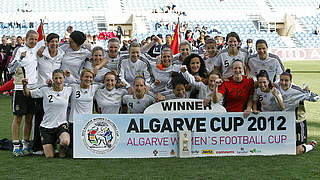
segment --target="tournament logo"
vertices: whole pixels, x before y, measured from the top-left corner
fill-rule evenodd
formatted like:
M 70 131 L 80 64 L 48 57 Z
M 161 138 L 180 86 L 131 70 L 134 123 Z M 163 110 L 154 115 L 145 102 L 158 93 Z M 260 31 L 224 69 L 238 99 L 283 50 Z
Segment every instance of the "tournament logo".
M 119 142 L 120 134 L 118 128 L 114 122 L 108 119 L 104 118 L 94 118 L 87 122 L 86 124 L 82 130 L 82 140 L 87 149 L 97 154 L 105 154 L 114 150 L 117 146 Z

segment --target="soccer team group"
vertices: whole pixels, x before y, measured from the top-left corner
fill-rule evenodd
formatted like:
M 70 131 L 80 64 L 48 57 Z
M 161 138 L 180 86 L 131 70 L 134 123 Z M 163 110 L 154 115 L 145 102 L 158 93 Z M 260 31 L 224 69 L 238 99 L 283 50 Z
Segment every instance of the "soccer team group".
M 145 108 L 156 102 L 170 99 L 185 98 L 195 98 L 202 99 L 205 106 L 211 103 L 219 103 L 224 106 L 227 112 L 242 112 L 245 118 L 251 113 L 257 114 L 262 111 L 296 111 L 297 154 L 307 152 L 313 149 L 317 142 L 307 143 L 307 130 L 304 104 L 305 100 L 315 102 L 319 99 L 318 95 L 311 92 L 308 87 L 302 88 L 292 83 L 292 76 L 289 70 L 284 70 L 284 66 L 276 55 L 268 53 L 268 46 L 266 41 L 261 39 L 256 41 L 255 46 L 257 53 L 249 56 L 248 50 L 240 48 L 240 38 L 236 32 L 230 32 L 225 39 L 225 45 L 218 48 L 216 41 L 211 37 L 206 37 L 205 43 L 197 49 L 187 40 L 182 40 L 179 46 L 179 53 L 174 56 L 168 45 L 161 45 L 161 37 L 153 36 L 151 41 L 142 46 L 135 40 L 131 41 L 126 50 L 120 51 L 120 42 L 118 38 L 112 38 L 108 40 L 107 51 L 101 47 L 86 43 L 86 36 L 81 31 L 73 31 L 68 38 L 68 42 L 61 44 L 58 34 L 52 33 L 46 36 L 45 43 L 37 43 L 38 33 L 32 30 L 27 32 L 25 45 L 14 50 L 12 58 L 8 66 L 9 73 L 14 75 L 13 113 L 14 119 L 12 124 L 13 156 L 26 156 L 36 152 L 42 151 L 46 157 L 54 157 L 57 145 L 59 142 L 59 157 L 64 157 L 72 154 L 72 142 L 74 114 L 91 114 L 95 112 L 104 114 L 133 113 L 143 113 Z M 24 116 L 23 141 L 19 141 L 19 128 Z M 32 125 L 34 130 L 32 150 L 29 145 Z

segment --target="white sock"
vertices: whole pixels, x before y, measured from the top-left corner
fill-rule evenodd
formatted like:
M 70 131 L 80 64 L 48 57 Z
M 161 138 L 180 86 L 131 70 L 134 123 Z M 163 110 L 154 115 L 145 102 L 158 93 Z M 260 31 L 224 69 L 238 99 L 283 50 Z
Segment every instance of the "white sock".
M 305 148 L 305 153 L 309 152 L 309 151 L 313 150 L 314 147 L 312 145 L 308 144 L 309 145 L 304 144 L 303 145 Z
M 21 148 L 20 147 L 20 141 L 18 140 L 14 140 L 12 141 L 13 145 L 13 150 Z
M 26 148 L 28 148 L 29 143 L 30 142 L 26 140 L 22 140 L 23 149 Z

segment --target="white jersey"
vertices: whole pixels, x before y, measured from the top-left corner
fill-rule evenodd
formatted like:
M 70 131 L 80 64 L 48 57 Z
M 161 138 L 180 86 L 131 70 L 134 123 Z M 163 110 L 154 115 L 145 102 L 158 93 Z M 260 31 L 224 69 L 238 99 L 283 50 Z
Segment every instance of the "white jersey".
M 217 56 L 212 57 L 210 59 L 210 57 L 206 60 L 204 60 L 205 65 L 208 72 L 209 73 L 214 70 L 214 65 L 216 60 L 217 62 Z
M 101 86 L 94 84 L 92 85 L 87 89 L 80 88 L 80 85 L 78 84 L 73 84 L 72 86 L 71 84 L 72 90 L 72 92 L 70 100 L 71 102 L 71 108 L 68 120 L 71 124 L 72 122 L 73 124 L 74 120 L 73 116 L 76 114 L 92 114 L 93 106 L 93 100 L 95 93 Z
M 99 83 L 104 83 L 104 78 L 106 73 L 110 72 L 112 71 L 108 68 L 101 67 L 103 68 L 99 69 L 95 77 L 94 78 L 94 82 Z
M 258 89 L 255 89 L 253 99 L 255 101 L 257 101 L 261 103 L 261 110 L 262 112 L 277 111 L 282 111 L 279 105 L 279 103 L 276 97 L 273 95 L 271 90 L 268 92 L 262 92 L 260 88 L 256 88 Z M 282 100 L 282 96 L 278 89 L 276 89 L 277 91 L 277 93 L 280 99 Z
M 40 125 L 41 127 L 48 128 L 50 129 L 59 127 L 62 124 L 67 123 L 67 110 L 70 94 L 71 96 L 72 88 L 70 87 L 65 86 L 62 91 L 54 91 L 52 87 L 44 87 L 39 89 L 31 90 L 31 97 L 34 98 L 43 98 L 43 102 L 44 116 L 42 121 Z
M 151 64 L 153 73 L 155 79 L 159 79 L 160 80 L 160 84 L 157 86 L 152 85 L 151 90 L 153 93 L 157 93 L 159 92 L 163 94 L 161 95 L 164 95 L 168 94 L 168 86 L 170 86 L 171 79 L 171 75 L 173 71 L 178 72 L 179 72 L 180 69 L 180 65 L 172 65 L 166 68 L 163 68 L 161 71 L 155 64 Z
M 14 58 L 13 59 L 8 66 L 9 72 L 10 73 L 14 73 L 20 65 L 23 69 L 25 77 L 26 78 L 28 79 L 28 83 L 27 88 L 32 89 L 37 88 L 38 82 L 37 60 L 37 51 L 38 51 L 40 47 L 40 43 L 33 48 L 29 48 L 27 45 L 18 48 L 16 52 L 12 58 Z M 15 86 L 15 90 L 23 90 L 23 86 L 20 84 L 16 84 Z M 22 52 L 26 52 L 26 56 L 21 60 L 20 58 Z
M 63 70 L 69 69 L 70 71 L 70 76 L 66 78 L 65 83 L 69 83 L 72 84 L 76 83 L 79 84 L 80 82 L 80 74 L 83 68 L 85 67 L 89 67 L 90 63 L 89 60 L 91 57 L 91 52 L 83 46 L 82 45 L 78 51 L 74 51 L 70 46 L 69 44 L 65 44 L 60 47 L 65 53 L 65 54 L 62 61 L 61 68 Z
M 172 61 L 172 65 L 180 65 L 181 66 L 183 62 L 183 61 L 178 60 L 180 59 L 180 53 L 179 53 L 175 55 L 174 54 Z
M 98 105 L 101 109 L 102 114 L 119 114 L 119 109 L 120 111 L 122 97 L 126 94 L 127 94 L 127 91 L 124 89 L 117 89 L 115 88 L 110 91 L 105 88 L 101 89 L 98 89 L 94 97 L 97 102 Z
M 153 83 L 154 82 L 154 78 L 152 72 L 152 70 L 150 64 L 147 59 L 141 56 L 139 58 L 137 61 L 133 63 L 131 60 L 129 55 L 122 55 L 120 59 L 118 70 L 120 78 L 120 80 L 124 82 L 126 84 L 126 88 L 128 88 L 132 86 L 134 82 L 135 77 L 138 75 L 143 75 L 146 81 L 146 84 L 149 85 Z
M 109 53 L 108 49 L 106 52 L 105 50 L 105 57 L 108 61 L 107 65 L 105 66 L 109 69 L 118 71 L 117 70 L 119 69 L 117 69 L 119 64 L 120 58 L 122 55 L 127 54 L 129 53 L 127 52 L 125 52 L 119 51 L 116 57 L 114 58 L 109 57 L 108 53 Z
M 107 72 L 111 72 L 111 69 L 104 67 L 103 67 L 99 69 L 95 77 L 94 78 L 94 82 L 96 83 L 100 83 L 104 84 L 104 77 Z M 86 68 L 93 69 L 95 69 L 91 66 L 93 65 L 91 64 Z
M 246 62 L 247 63 L 248 56 L 246 51 L 245 50 L 240 48 L 238 54 L 235 56 L 230 56 L 227 49 L 223 49 L 222 52 L 221 50 L 217 56 L 217 60 L 215 62 L 214 66 L 220 67 L 222 76 L 223 77 L 227 78 L 232 76 L 233 75 L 232 68 L 232 63 L 236 60 L 240 60 L 243 62 L 243 66 Z
M 299 104 L 304 101 L 306 100 L 308 101 L 315 102 L 319 100 L 319 96 L 309 91 L 307 91 L 298 86 L 292 83 L 288 90 L 282 90 L 284 89 L 280 88 L 280 93 L 282 94 L 283 102 L 285 107 L 285 111 L 295 111 Z M 280 87 L 280 84 L 277 85 Z
M 270 53 L 266 56 L 268 57 L 264 60 L 262 60 L 260 59 L 258 54 L 252 55 L 254 56 L 249 57 L 248 64 L 248 65 L 250 69 L 250 74 L 255 82 L 256 81 L 257 81 L 256 75 L 261 71 L 259 70 L 266 70 L 268 74 L 270 82 L 279 82 L 280 78 L 280 74 L 284 71 L 284 68 L 281 62 L 281 61 L 277 55 L 271 54 Z
M 181 74 L 184 76 L 184 77 L 189 83 L 192 86 L 196 89 L 200 91 L 199 92 L 198 98 L 201 99 L 207 99 L 207 98 L 212 100 L 213 95 L 213 91 L 206 85 L 201 81 L 199 82 L 195 81 L 195 79 L 193 75 L 192 75 L 187 71 Z M 218 102 L 221 106 L 223 103 L 223 98 L 221 98 L 222 99 Z
M 147 94 L 146 93 L 142 99 L 138 99 L 136 98 L 132 95 L 127 95 L 123 96 L 122 104 L 126 105 L 128 108 L 128 113 L 135 114 L 139 114 L 143 113 L 146 108 L 152 104 L 155 103 L 155 99 L 151 96 Z
M 176 99 L 182 99 L 179 97 L 175 96 L 175 95 L 171 90 L 171 93 L 167 95 L 165 95 L 165 100 Z M 186 91 L 185 94 L 186 95 L 182 98 L 189 98 L 190 96 L 190 92 Z
M 64 53 L 59 47 L 58 50 L 57 54 L 55 57 L 51 57 L 49 52 L 48 48 L 45 48 L 44 52 L 42 57 L 37 56 L 38 66 L 38 87 L 41 87 L 47 85 L 46 82 L 49 78 L 51 81 L 52 77 L 52 72 L 56 69 L 60 69 L 62 60 L 64 55 Z

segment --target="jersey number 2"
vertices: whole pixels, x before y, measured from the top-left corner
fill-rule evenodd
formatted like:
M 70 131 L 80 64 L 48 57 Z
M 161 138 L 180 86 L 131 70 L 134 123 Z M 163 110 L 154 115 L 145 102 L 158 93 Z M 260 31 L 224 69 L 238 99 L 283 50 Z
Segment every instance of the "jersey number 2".
M 49 99 L 49 103 L 52 103 L 53 102 L 52 97 L 53 99 L 53 95 L 49 95 L 48 97 Z

